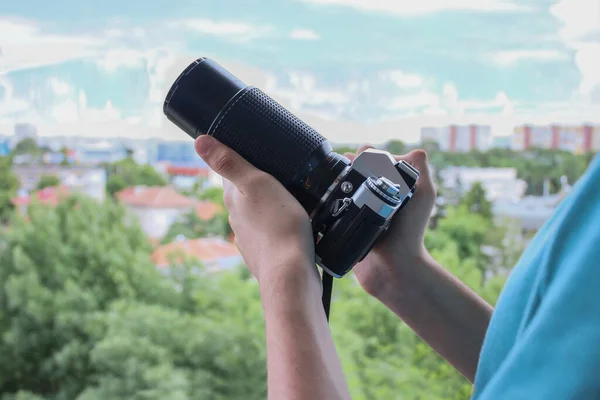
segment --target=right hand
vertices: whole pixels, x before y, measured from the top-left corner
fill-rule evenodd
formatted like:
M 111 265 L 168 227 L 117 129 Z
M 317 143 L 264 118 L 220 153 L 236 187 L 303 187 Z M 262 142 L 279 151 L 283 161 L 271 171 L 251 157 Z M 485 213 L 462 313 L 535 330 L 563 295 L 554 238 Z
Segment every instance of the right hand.
M 408 269 L 421 265 L 427 254 L 424 244 L 425 233 L 437 197 L 437 193 L 429 169 L 426 152 L 422 150 L 415 150 L 403 156 L 395 156 L 396 161 L 404 160 L 416 168 L 420 174 L 413 197 L 401 211 L 395 215 L 386 234 L 379 240 L 365 259 L 355 266 L 353 270 L 362 287 L 370 294 L 375 297 L 379 297 L 389 285 L 394 285 L 398 277 L 403 275 Z M 353 161 L 356 156 L 372 146 L 364 146 L 359 149 L 357 154 L 347 153 L 343 155 Z

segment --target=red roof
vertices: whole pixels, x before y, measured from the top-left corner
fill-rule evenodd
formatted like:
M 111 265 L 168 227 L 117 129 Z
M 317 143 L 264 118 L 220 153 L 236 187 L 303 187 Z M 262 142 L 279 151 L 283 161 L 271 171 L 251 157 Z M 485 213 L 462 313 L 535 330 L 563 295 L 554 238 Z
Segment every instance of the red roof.
M 196 214 L 203 220 L 210 220 L 218 213 L 223 209 L 220 205 L 213 203 L 209 201 L 201 201 L 196 204 L 195 209 Z
M 167 166 L 167 173 L 171 175 L 190 176 L 196 176 L 209 177 L 209 168 L 189 167 Z
M 193 209 L 200 218 L 204 220 L 209 220 L 223 209 L 220 205 L 207 201 L 200 201 L 183 195 L 173 188 L 168 187 L 131 187 L 124 189 L 116 194 L 117 199 L 130 206 L 154 208 L 185 208 Z
M 131 187 L 124 189 L 116 194 L 117 199 L 131 206 L 155 208 L 193 208 L 197 201 L 181 194 L 173 188 L 168 186 L 163 187 Z
M 42 204 L 53 205 L 57 205 L 61 199 L 69 195 L 69 190 L 66 186 L 47 187 L 36 192 L 30 195 L 20 196 L 12 199 L 13 204 L 17 206 L 28 205 L 31 201 L 32 197 L 36 198 L 36 200 Z
M 152 257 L 153 263 L 159 267 L 169 267 L 172 261 L 176 263 L 181 261 L 183 255 L 195 258 L 202 262 L 213 262 L 223 258 L 236 257 L 241 257 L 241 254 L 235 245 L 221 238 L 200 238 L 190 240 L 176 241 L 160 246 L 153 252 Z

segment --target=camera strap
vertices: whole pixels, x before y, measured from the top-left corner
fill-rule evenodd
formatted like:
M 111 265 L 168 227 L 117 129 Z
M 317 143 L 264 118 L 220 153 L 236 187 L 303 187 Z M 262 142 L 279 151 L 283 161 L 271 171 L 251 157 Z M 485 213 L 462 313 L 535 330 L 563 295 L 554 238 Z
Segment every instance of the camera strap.
M 332 292 L 333 280 L 333 276 L 323 270 L 322 275 L 322 300 L 323 306 L 327 320 L 329 322 L 329 317 L 331 300 Z

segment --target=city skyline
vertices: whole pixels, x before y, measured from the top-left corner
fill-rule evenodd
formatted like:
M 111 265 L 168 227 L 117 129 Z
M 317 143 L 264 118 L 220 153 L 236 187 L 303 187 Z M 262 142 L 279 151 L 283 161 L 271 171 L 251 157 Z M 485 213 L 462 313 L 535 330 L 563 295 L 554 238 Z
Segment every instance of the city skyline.
M 600 119 L 600 68 L 596 55 L 600 50 L 600 3 L 593 0 L 532 1 L 462 0 L 450 3 L 439 0 L 394 2 L 386 0 L 304 0 L 248 2 L 228 1 L 228 8 L 206 2 L 201 6 L 184 3 L 174 6 L 162 0 L 147 4 L 136 1 L 128 2 L 106 1 L 101 4 L 86 4 L 70 0 L 49 4 L 34 0 L 25 7 L 16 2 L 0 5 L 0 133 L 10 134 L 15 122 L 35 123 L 41 136 L 72 135 L 103 137 L 160 137 L 169 141 L 188 138 L 162 116 L 162 101 L 170 83 L 189 62 L 200 56 L 211 56 L 247 82 L 260 87 L 336 143 L 382 142 L 393 137 L 409 142 L 419 141 L 421 127 L 472 124 L 489 125 L 493 135 L 511 135 L 515 126 L 525 123 L 540 124 L 599 123 Z

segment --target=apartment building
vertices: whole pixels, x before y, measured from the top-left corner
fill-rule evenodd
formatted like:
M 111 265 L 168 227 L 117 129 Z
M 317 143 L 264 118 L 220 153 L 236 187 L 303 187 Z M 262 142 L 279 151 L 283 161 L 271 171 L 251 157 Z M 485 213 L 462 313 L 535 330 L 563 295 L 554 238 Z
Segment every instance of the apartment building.
M 560 149 L 578 154 L 597 151 L 600 149 L 600 126 L 595 126 L 590 124 L 578 125 L 567 125 L 554 124 L 550 125 L 522 125 L 515 127 L 513 137 L 512 148 L 516 150 L 527 150 L 532 148 L 553 149 Z
M 437 143 L 442 151 L 451 152 L 467 152 L 475 150 L 482 151 L 486 151 L 491 147 L 492 143 L 491 127 L 486 125 L 473 125 L 453 125 L 442 127 L 423 127 L 421 130 L 421 141 L 431 141 Z

